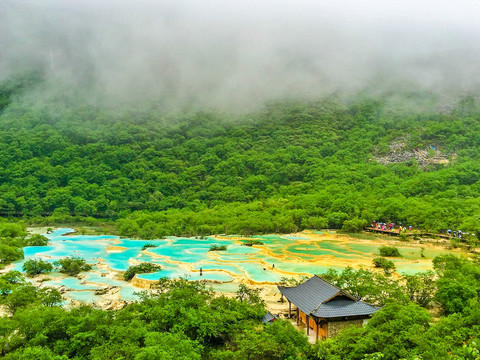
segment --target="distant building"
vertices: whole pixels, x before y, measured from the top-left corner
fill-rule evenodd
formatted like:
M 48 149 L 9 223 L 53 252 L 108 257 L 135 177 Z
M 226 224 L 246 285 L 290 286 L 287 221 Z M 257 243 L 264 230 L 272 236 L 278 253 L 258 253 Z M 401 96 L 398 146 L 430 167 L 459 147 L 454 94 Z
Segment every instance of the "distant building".
M 263 324 L 268 324 L 273 322 L 277 320 L 277 316 L 274 315 L 269 312 L 267 314 L 263 316 L 262 321 Z
M 379 308 L 368 304 L 357 299 L 346 292 L 326 281 L 318 276 L 314 276 L 305 282 L 295 287 L 290 287 L 278 286 L 279 291 L 289 301 L 289 317 L 291 317 L 292 309 L 292 303 L 296 308 L 296 317 L 297 325 L 301 322 L 306 325 L 308 335 L 312 329 L 316 334 L 316 338 L 322 340 L 335 335 L 341 330 L 347 327 L 354 326 L 361 327 L 365 320 L 371 317 Z

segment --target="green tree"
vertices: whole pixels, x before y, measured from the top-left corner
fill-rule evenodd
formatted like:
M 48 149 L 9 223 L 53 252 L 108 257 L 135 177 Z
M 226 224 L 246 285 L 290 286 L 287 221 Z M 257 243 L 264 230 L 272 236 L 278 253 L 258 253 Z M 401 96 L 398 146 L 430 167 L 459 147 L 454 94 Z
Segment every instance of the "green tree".
M 244 301 L 250 304 L 263 304 L 263 300 L 262 299 L 259 295 L 259 289 L 256 289 L 250 288 L 243 284 L 239 284 L 239 288 L 236 293 L 236 296 L 238 300 L 242 302 Z
M 44 246 L 48 244 L 49 240 L 48 238 L 42 235 L 36 234 L 26 238 L 25 241 L 24 245 L 27 246 Z
M 92 266 L 86 262 L 86 260 L 82 258 L 73 256 L 75 257 L 67 257 L 54 262 L 54 266 L 60 266 L 60 272 L 66 274 L 70 276 L 75 276 L 83 271 L 87 271 L 91 270 Z
M 428 271 L 424 273 L 419 273 L 412 275 L 404 274 L 405 284 L 406 293 L 411 301 L 423 307 L 428 307 L 433 300 L 436 290 L 436 286 L 435 275 L 432 271 Z
M 42 287 L 37 291 L 37 295 L 39 299 L 41 304 L 45 306 L 50 307 L 57 305 L 60 305 L 62 302 L 62 297 L 60 293 L 57 289 L 49 287 Z
M 146 335 L 145 342 L 146 347 L 140 350 L 138 354 L 135 356 L 135 360 L 165 359 L 167 360 L 186 359 L 198 360 L 202 359 L 201 353 L 203 352 L 203 348 L 197 341 L 193 341 L 181 333 L 150 333 Z
M 391 360 L 396 359 L 411 359 L 416 355 L 418 345 L 422 343 L 422 336 L 430 327 L 431 316 L 426 310 L 412 303 L 405 305 L 390 303 L 373 315 L 366 326 L 362 328 L 351 328 L 344 331 L 334 338 L 317 343 L 314 349 L 319 359 L 353 359 L 378 358 Z
M 33 360 L 31 359 L 40 360 L 68 360 L 67 356 L 56 355 L 47 347 L 34 346 L 36 347 L 28 347 L 20 349 L 12 353 L 5 356 L 4 359 L 9 360 Z
M 342 226 L 342 230 L 346 232 L 351 233 L 359 232 L 363 230 L 367 224 L 368 223 L 364 220 L 356 218 L 353 219 L 344 221 Z
M 37 299 L 37 287 L 30 285 L 22 285 L 15 288 L 15 291 L 10 292 L 3 300 L 3 303 L 7 308 L 10 312 L 14 313 L 20 308 L 26 307 L 30 305 L 34 304 Z
M 26 261 L 25 262 L 22 268 L 24 272 L 26 272 L 28 275 L 33 277 L 41 274 L 53 271 L 54 268 L 52 264 L 46 261 L 39 259 L 30 259 Z
M 383 257 L 400 257 L 401 255 L 398 249 L 399 248 L 397 248 L 393 246 L 380 246 L 378 250 L 379 250 L 379 255 Z
M 396 269 L 395 264 L 391 261 L 383 257 L 377 257 L 372 260 L 374 267 L 383 269 L 385 273 L 385 274 L 389 274 Z
M 470 304 L 470 300 L 477 298 L 478 294 L 475 288 L 472 288 L 469 283 L 463 276 L 456 277 L 457 281 L 452 281 L 452 277 L 443 277 L 437 281 L 437 285 L 438 289 L 435 295 L 435 298 L 439 303 L 447 314 L 461 312 Z
M 21 273 L 21 272 L 14 270 L 10 270 L 10 271 L 0 276 L 0 278 L 6 281 L 11 284 L 19 284 L 25 282 L 25 280 Z
M 434 258 L 433 262 L 435 271 L 441 276 L 437 281 L 437 290 L 435 294 L 435 299 L 447 314 L 460 312 L 469 307 L 471 301 L 478 298 L 480 291 L 480 285 L 478 281 L 480 270 L 480 266 L 476 263 L 462 257 L 456 257 L 453 255 L 444 255 Z
M 12 290 L 13 289 L 13 285 L 9 282 L 2 278 L 0 278 L 0 296 L 5 296 L 9 294 Z
M 140 263 L 142 264 L 131 266 L 130 266 L 124 274 L 123 276 L 125 280 L 125 281 L 129 281 L 137 274 L 151 273 L 159 271 L 162 269 L 161 266 L 155 264 L 149 263 Z
M 0 267 L 4 264 L 6 264 L 23 258 L 24 254 L 23 253 L 23 249 L 17 247 L 5 245 L 0 243 Z

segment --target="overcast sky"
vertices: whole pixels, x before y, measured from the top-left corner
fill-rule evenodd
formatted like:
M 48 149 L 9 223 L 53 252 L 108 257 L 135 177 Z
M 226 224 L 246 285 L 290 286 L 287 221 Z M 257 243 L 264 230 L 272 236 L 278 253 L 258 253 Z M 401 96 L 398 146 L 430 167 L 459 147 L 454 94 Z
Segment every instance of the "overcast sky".
M 193 104 L 212 107 L 246 107 L 274 99 L 289 97 L 315 98 L 335 91 L 350 92 L 368 87 L 382 90 L 401 89 L 428 89 L 441 93 L 463 93 L 477 89 L 480 81 L 480 1 L 412 0 L 393 1 L 365 0 L 294 0 L 240 0 L 127 0 L 3 0 L 0 4 L 0 62 L 1 78 L 29 66 L 41 67 L 46 72 L 51 89 L 83 89 L 93 98 L 123 102 L 146 99 L 174 106 Z

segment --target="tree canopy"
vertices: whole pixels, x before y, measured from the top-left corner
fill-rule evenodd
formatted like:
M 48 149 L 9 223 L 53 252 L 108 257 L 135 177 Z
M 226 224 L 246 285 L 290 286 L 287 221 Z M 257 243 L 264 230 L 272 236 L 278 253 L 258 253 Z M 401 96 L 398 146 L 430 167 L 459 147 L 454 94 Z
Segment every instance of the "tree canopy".
M 74 257 L 68 257 L 58 260 L 53 264 L 60 267 L 59 272 L 67 274 L 71 276 L 74 276 L 78 274 L 83 271 L 87 271 L 91 270 L 92 266 L 86 262 L 86 260 L 82 258 L 73 256 Z
M 461 101 L 448 112 L 438 110 L 441 100 L 428 93 L 398 93 L 394 99 L 385 94 L 374 98 L 361 93 L 346 100 L 330 97 L 311 102 L 287 101 L 268 104 L 263 109 L 247 114 L 231 114 L 201 111 L 166 113 L 153 107 L 124 110 L 65 103 L 56 98 L 28 102 L 21 94 L 32 83 L 23 81 L 21 86 L 0 87 L 0 98 L 6 99 L 0 114 L 0 170 L 0 215 L 24 217 L 45 224 L 73 221 L 95 222 L 101 219 L 116 223 L 121 235 L 152 239 L 172 235 L 286 233 L 304 229 L 336 228 L 355 233 L 373 220 L 401 223 L 434 231 L 452 228 L 478 234 L 479 176 L 480 110 L 472 100 L 467 112 Z
M 478 302 L 480 291 L 478 276 L 480 265 L 476 259 L 471 260 L 452 256 L 440 256 L 435 259 L 435 273 L 424 273 L 396 278 L 369 270 L 348 268 L 342 271 L 331 270 L 323 275 L 326 279 L 364 301 L 383 307 L 361 328 L 347 328 L 334 337 L 312 345 L 308 343 L 305 333 L 294 328 L 290 321 L 280 319 L 269 325 L 263 325 L 260 320 L 265 313 L 264 303 L 255 289 L 241 285 L 234 297 L 217 294 L 200 282 L 183 279 L 173 280 L 162 278 L 151 292 L 141 292 L 140 300 L 119 310 L 103 310 L 89 306 L 61 308 L 62 299 L 58 291 L 47 287 L 40 288 L 27 284 L 18 272 L 10 272 L 0 276 L 0 303 L 6 307 L 10 315 L 2 317 L 0 323 L 0 357 L 7 359 L 177 359 L 269 359 L 326 360 L 349 359 L 353 360 L 376 359 L 474 359 L 479 350 L 480 338 L 480 309 Z M 447 284 L 461 284 L 462 289 L 470 288 L 472 292 L 452 291 Z M 440 315 L 434 310 L 435 322 L 429 310 L 439 305 L 444 312 Z M 8 290 L 4 292 L 2 284 L 8 284 Z

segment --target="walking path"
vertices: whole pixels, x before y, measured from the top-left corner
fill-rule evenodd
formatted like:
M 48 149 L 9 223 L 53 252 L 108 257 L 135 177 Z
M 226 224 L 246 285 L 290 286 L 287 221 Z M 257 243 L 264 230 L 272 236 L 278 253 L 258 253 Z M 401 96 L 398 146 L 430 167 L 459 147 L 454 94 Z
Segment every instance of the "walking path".
M 400 234 L 404 234 L 408 236 L 419 236 L 438 237 L 446 239 L 450 239 L 454 238 L 453 236 L 445 234 L 437 234 L 425 232 L 411 232 L 401 231 L 397 229 L 388 230 L 380 229 L 372 227 L 366 227 L 365 231 L 378 233 L 385 234 L 389 236 L 399 236 Z

